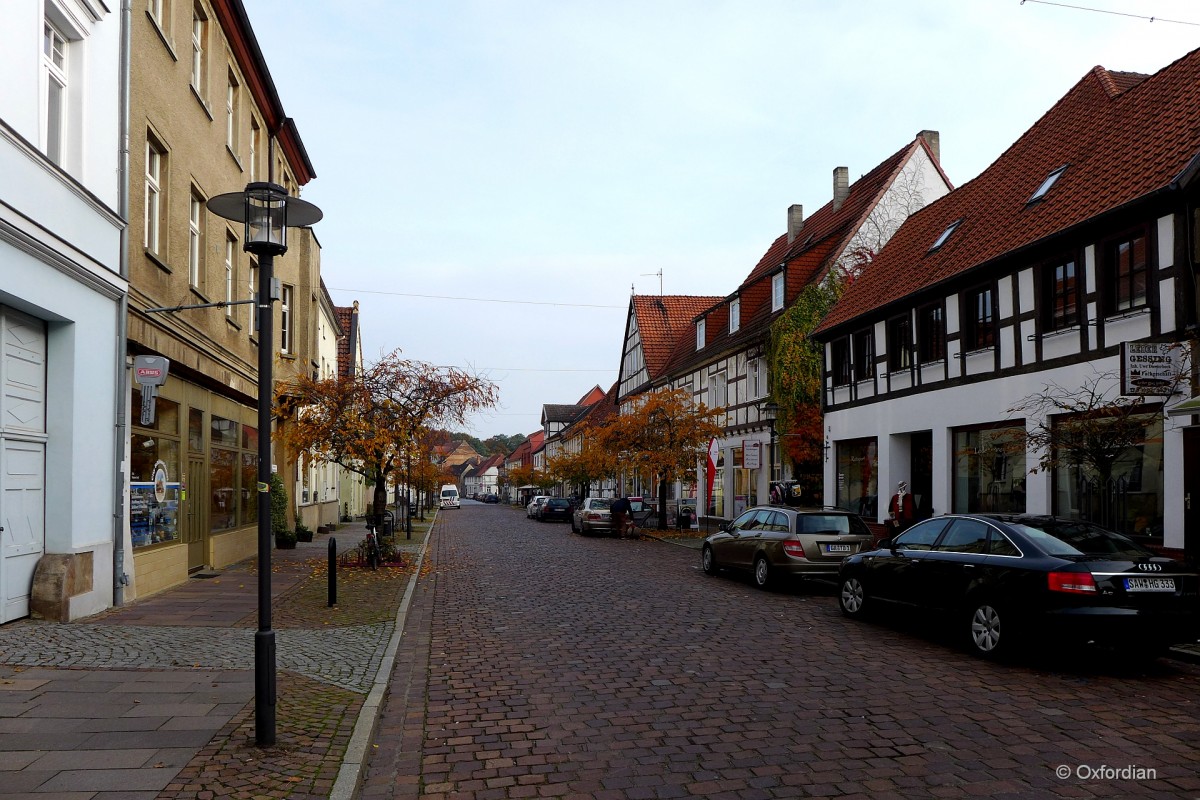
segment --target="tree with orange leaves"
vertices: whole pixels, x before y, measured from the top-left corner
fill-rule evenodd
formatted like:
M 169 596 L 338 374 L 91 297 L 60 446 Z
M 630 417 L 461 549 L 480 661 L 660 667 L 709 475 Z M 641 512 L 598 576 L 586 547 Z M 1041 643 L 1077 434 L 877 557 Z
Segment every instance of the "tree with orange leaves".
M 411 458 L 422 429 L 451 424 L 465 425 L 467 417 L 476 410 L 495 407 L 499 388 L 493 383 L 463 370 L 403 358 L 397 349 L 353 376 L 317 380 L 304 375 L 276 388 L 276 406 L 294 405 L 296 412 L 290 424 L 282 427 L 278 437 L 295 452 L 307 451 L 317 458 L 362 475 L 374 483 L 374 507 L 377 513 L 387 505 L 386 483 L 406 456 Z
M 662 390 L 645 393 L 635 398 L 631 409 L 618 415 L 605 429 L 601 437 L 607 450 L 618 457 L 620 466 L 649 480 L 656 480 L 658 487 L 658 529 L 667 529 L 666 503 L 668 484 L 694 474 L 698 464 L 705 456 L 710 440 L 721 435 L 721 429 L 717 422 L 725 409 L 710 409 L 702 403 L 695 405 L 686 389 Z
M 579 491 L 581 497 L 587 497 L 593 482 L 616 478 L 620 472 L 616 453 L 607 446 L 605 425 L 591 426 L 584 424 L 577 434 L 579 441 L 579 450 L 564 449 L 547 459 L 546 472 Z

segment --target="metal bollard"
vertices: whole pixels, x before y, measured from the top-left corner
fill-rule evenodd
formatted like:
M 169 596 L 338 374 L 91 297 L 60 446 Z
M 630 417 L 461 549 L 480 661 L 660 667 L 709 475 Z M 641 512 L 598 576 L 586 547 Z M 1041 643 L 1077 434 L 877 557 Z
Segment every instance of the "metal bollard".
M 328 544 L 328 607 L 332 607 L 336 605 L 337 599 L 337 559 L 336 555 L 337 551 L 336 539 L 330 536 Z

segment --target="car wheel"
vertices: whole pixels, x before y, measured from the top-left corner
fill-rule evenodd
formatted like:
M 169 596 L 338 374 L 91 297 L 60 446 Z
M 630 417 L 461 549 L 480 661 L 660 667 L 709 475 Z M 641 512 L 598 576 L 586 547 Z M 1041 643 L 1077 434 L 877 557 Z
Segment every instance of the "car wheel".
M 839 606 L 842 614 L 848 617 L 858 619 L 863 618 L 866 613 L 867 596 L 860 580 L 856 577 L 850 577 L 842 581 L 839 593 Z
M 715 554 L 711 546 L 705 545 L 702 550 L 701 562 L 703 571 L 709 575 L 714 575 L 718 573 L 719 568 L 715 558 Z
M 770 567 L 765 555 L 759 554 L 755 560 L 753 568 L 753 579 L 756 586 L 761 589 L 768 589 L 771 579 L 771 572 Z
M 1012 649 L 1013 631 L 1009 629 L 1008 618 L 1001 613 L 1001 609 L 990 600 L 981 600 L 970 604 L 968 619 L 968 641 L 973 651 L 978 655 L 990 658 L 998 658 Z

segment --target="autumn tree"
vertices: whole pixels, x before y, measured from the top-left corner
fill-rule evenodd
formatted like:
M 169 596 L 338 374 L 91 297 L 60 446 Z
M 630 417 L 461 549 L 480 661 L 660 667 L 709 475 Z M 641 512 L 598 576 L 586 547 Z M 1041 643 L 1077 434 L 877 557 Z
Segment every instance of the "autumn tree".
M 587 497 L 592 483 L 616 477 L 619 472 L 617 456 L 608 443 L 609 438 L 606 434 L 606 425 L 589 426 L 585 424 L 579 430 L 580 448 L 576 450 L 563 449 L 547 460 L 546 471 L 559 480 L 578 488 L 581 497 Z
M 710 440 L 722 434 L 717 422 L 724 409 L 710 409 L 702 403 L 694 405 L 689 392 L 684 389 L 663 389 L 646 393 L 635 398 L 633 407 L 614 418 L 611 424 L 605 427 L 601 440 L 610 453 L 617 457 L 622 468 L 658 482 L 658 529 L 667 529 L 666 505 L 668 484 L 693 475 L 700 460 L 705 457 Z
M 499 392 L 496 384 L 460 369 L 401 358 L 397 349 L 355 375 L 318 380 L 302 375 L 277 389 L 276 404 L 295 405 L 295 419 L 280 431 L 280 440 L 297 452 L 307 451 L 317 458 L 362 475 L 374 483 L 373 503 L 377 513 L 387 505 L 386 483 L 406 457 L 411 458 L 421 430 L 449 424 L 465 425 L 467 417 L 477 410 L 494 407 Z

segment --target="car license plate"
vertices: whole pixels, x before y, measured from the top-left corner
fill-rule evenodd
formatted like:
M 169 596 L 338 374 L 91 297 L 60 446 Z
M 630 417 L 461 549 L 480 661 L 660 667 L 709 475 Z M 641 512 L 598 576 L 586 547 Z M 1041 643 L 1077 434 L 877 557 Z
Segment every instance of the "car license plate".
M 1175 592 L 1175 583 L 1174 578 L 1140 577 L 1125 578 L 1125 587 L 1128 592 Z
M 853 546 L 849 544 L 827 544 L 825 547 L 825 551 L 832 554 L 837 553 L 846 553 L 848 554 L 853 552 Z

